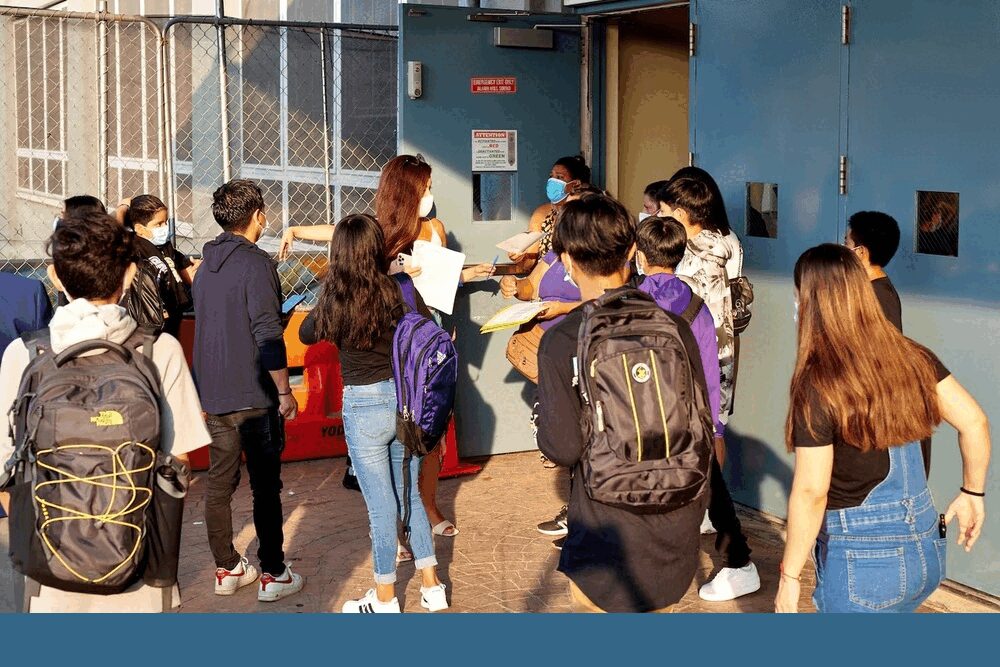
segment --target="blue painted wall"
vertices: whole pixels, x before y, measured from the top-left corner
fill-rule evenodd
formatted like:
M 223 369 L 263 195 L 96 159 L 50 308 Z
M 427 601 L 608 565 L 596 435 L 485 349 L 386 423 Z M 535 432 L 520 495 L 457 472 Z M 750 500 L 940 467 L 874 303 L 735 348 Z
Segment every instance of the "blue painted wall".
M 1000 69 L 1000 6 L 988 0 L 944 3 L 933 0 L 911 0 L 902 13 L 899 4 L 882 0 L 853 0 L 852 44 L 840 45 L 841 1 L 745 0 L 695 0 L 692 17 L 699 26 L 698 54 L 692 60 L 692 140 L 697 164 L 714 173 L 727 201 L 729 216 L 745 245 L 746 269 L 756 287 L 755 318 L 744 337 L 735 412 L 731 425 L 729 474 L 736 500 L 785 517 L 793 462 L 783 445 L 783 426 L 795 347 L 791 269 L 800 252 L 816 243 L 842 241 L 847 214 L 857 210 L 880 209 L 895 216 L 902 228 L 901 249 L 887 271 L 901 291 L 906 334 L 934 349 L 995 420 L 1000 417 L 1000 401 L 995 388 L 1000 371 L 1000 251 L 1000 159 L 995 148 L 1000 144 L 1000 92 L 995 86 Z M 914 254 L 915 190 L 959 191 L 961 220 L 959 258 L 934 257 Z M 982 539 L 972 554 L 949 549 L 949 578 L 987 592 L 1000 595 L 1000 483 L 994 471 L 987 485 L 988 517 Z M 778 183 L 779 231 L 777 240 L 745 237 L 745 182 Z M 945 424 L 935 436 L 931 486 L 941 510 L 950 502 L 962 480 L 955 431 Z M 848 195 L 838 193 L 837 164 L 840 153 L 849 157 Z
M 557 30 L 553 50 L 499 48 L 492 45 L 493 28 L 528 28 L 537 23 L 578 23 L 578 19 L 556 15 L 509 19 L 502 23 L 469 21 L 468 16 L 480 10 L 408 5 L 400 5 L 400 140 L 402 153 L 422 153 L 434 170 L 432 175 L 437 215 L 449 230 L 449 247 L 466 253 L 468 262 L 491 262 L 498 253 L 495 244 L 527 228 L 531 212 L 545 200 L 545 184 L 553 162 L 561 156 L 580 153 L 580 37 L 578 29 Z M 454 316 L 445 321 L 457 328 L 457 346 L 462 362 L 456 411 L 460 454 L 467 456 L 527 450 L 534 447 L 529 418 L 535 388 L 512 369 L 504 354 L 511 331 L 482 336 L 478 328 L 500 309 L 513 303 L 496 294 L 497 284 L 491 281 L 460 288 Z M 471 133 L 473 129 L 518 129 L 519 169 L 514 178 L 514 216 L 510 222 L 472 222 Z M 517 93 L 513 95 L 471 95 L 471 76 L 517 76 Z M 424 96 L 411 101 L 406 94 L 405 63 L 412 60 L 423 62 Z

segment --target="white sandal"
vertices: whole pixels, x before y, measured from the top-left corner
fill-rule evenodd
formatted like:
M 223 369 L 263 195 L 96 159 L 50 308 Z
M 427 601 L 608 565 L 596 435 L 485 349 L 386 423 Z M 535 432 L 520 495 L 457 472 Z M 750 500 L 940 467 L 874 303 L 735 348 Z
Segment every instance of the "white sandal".
M 433 534 L 441 536 L 450 537 L 458 536 L 459 531 L 455 525 L 450 521 L 446 519 L 435 525 L 432 529 Z M 454 531 L 450 533 L 446 532 L 450 528 Z

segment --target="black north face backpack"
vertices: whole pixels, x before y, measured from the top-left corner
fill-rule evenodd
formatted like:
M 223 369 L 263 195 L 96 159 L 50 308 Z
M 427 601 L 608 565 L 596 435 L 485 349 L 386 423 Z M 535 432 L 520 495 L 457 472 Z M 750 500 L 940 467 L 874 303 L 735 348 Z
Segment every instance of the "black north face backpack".
M 696 294 L 681 317 L 662 310 L 650 296 L 633 288 L 623 286 L 585 305 L 578 343 L 576 379 L 583 403 L 583 427 L 586 444 L 582 460 L 582 480 L 590 497 L 595 501 L 637 511 L 666 511 L 690 504 L 707 490 L 713 452 L 714 430 L 700 354 L 690 325 L 704 303 Z
M 51 351 L 47 329 L 23 337 L 31 359 L 23 374 L 17 400 L 11 411 L 15 451 L 0 478 L 11 477 L 10 548 L 14 568 L 40 584 L 67 591 L 95 594 L 112 594 L 124 591 L 141 577 L 146 560 L 155 469 L 160 448 L 160 404 L 162 392 L 158 371 L 152 360 L 153 332 L 139 329 L 122 345 L 99 339 L 77 343 L 57 354 Z

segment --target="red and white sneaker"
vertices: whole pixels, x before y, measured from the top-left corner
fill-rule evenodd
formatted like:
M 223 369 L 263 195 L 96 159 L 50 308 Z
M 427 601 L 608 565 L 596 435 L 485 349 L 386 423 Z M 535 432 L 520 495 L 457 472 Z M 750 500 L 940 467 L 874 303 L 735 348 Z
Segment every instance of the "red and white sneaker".
M 293 573 L 290 567 L 286 565 L 284 573 L 277 577 L 266 572 L 261 575 L 258 593 L 258 600 L 264 602 L 273 602 L 294 594 L 300 591 L 304 584 L 304 580 L 300 575 Z
M 257 580 L 258 576 L 258 570 L 252 565 L 250 565 L 246 557 L 241 557 L 240 561 L 233 569 L 217 568 L 215 575 L 216 578 L 214 591 L 216 595 L 227 596 L 235 594 L 238 589 L 251 584 Z

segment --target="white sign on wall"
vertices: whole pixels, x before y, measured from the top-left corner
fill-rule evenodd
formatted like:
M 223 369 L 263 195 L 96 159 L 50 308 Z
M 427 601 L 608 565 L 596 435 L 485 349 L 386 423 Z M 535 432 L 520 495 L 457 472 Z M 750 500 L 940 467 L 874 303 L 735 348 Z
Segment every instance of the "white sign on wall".
M 471 139 L 472 165 L 472 172 L 511 171 L 517 171 L 517 130 L 473 130 Z

